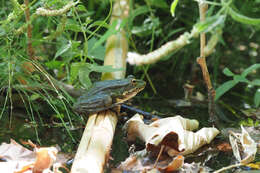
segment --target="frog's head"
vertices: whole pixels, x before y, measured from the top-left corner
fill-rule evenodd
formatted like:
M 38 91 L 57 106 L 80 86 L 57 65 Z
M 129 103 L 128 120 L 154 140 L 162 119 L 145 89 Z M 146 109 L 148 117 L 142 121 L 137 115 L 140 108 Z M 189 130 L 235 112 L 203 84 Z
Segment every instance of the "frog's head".
M 126 78 L 127 82 L 127 85 L 126 85 L 122 94 L 122 96 L 125 98 L 122 100 L 127 100 L 131 98 L 137 94 L 139 92 L 145 88 L 146 82 L 142 80 L 138 79 L 137 80 L 134 76 L 130 75 Z

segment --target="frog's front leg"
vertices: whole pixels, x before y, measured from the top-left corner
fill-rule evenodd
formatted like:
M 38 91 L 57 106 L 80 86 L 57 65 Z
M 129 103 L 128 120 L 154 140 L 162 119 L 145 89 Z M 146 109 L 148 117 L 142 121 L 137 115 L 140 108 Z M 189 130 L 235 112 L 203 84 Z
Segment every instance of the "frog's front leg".
M 120 113 L 121 105 L 119 104 L 115 106 L 110 109 L 118 115 L 120 115 Z

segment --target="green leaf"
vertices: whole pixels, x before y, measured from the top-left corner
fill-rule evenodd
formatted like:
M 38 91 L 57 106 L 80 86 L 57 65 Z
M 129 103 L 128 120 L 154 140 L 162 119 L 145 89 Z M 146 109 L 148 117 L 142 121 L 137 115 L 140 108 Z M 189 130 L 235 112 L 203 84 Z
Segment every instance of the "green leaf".
M 84 5 L 77 5 L 76 8 L 78 11 L 87 12 L 87 10 Z
M 237 82 L 241 82 L 250 83 L 250 81 L 241 75 L 234 75 L 233 79 Z
M 260 79 L 256 79 L 252 81 L 249 83 L 254 86 L 260 86 Z
M 69 30 L 75 32 L 81 32 L 82 30 L 81 26 L 76 24 L 66 24 L 66 28 L 65 26 L 66 30 Z
M 227 68 L 224 68 L 223 73 L 227 76 L 234 76 L 235 74 Z
M 89 64 L 89 69 L 90 67 L 91 71 L 102 72 L 110 72 L 121 71 L 125 69 L 123 68 L 112 68 L 114 67 L 110 65 L 102 66 L 97 65 L 93 64 Z
M 60 113 L 62 114 L 54 114 L 53 117 L 58 118 L 64 118 L 65 117 L 64 114 Z
M 89 75 L 92 71 L 99 72 L 113 72 L 121 70 L 123 70 L 123 68 L 114 68 L 111 66 L 101 66 L 96 64 L 92 64 L 86 63 L 80 67 L 78 74 L 79 75 L 79 79 L 82 85 L 87 89 L 92 85 L 91 81 L 89 77 Z
M 260 88 L 258 89 L 257 90 L 254 96 L 254 102 L 256 107 L 259 107 L 260 103 Z
M 175 16 L 175 10 L 179 0 L 174 0 L 171 5 L 170 11 L 173 17 Z
M 72 46 L 71 40 L 70 42 L 69 40 L 68 44 L 66 44 L 61 47 L 60 47 L 56 53 L 54 58 L 56 58 L 64 53 L 69 50 Z
M 260 64 L 256 64 L 252 65 L 243 71 L 241 75 L 244 77 L 245 77 L 250 73 L 258 68 L 260 68 Z
M 228 81 L 224 83 L 216 89 L 216 95 L 215 100 L 217 100 L 224 94 L 237 84 L 238 82 L 234 80 L 229 80 L 231 81 Z
M 88 29 L 92 28 L 93 27 L 99 26 L 109 29 L 109 24 L 105 23 L 107 22 L 101 21 L 97 21 L 93 22 L 93 23 L 89 25 Z
M 139 6 L 139 7 L 133 10 L 133 13 L 132 11 L 130 16 L 129 17 L 129 21 L 128 19 L 129 23 L 129 27 L 130 29 L 132 28 L 134 19 L 138 16 L 142 14 L 148 13 L 150 11 L 148 6 Z
M 82 27 L 75 21 L 71 19 L 68 19 L 66 23 L 65 29 L 68 30 L 76 32 L 82 32 Z
M 37 93 L 36 93 L 34 95 L 33 93 L 30 97 L 30 100 L 33 101 L 37 100 L 38 99 L 42 97 Z
M 119 20 L 115 20 L 111 25 L 109 29 L 95 44 L 92 49 L 94 49 L 99 46 L 109 38 L 107 37 L 109 37 L 114 34 L 115 34 L 120 31 L 121 28 L 124 27 L 125 23 L 126 25 L 126 20 L 123 20 L 123 23 L 122 21 L 118 27 L 118 24 Z
M 0 37 L 4 36 L 6 33 L 6 32 L 3 27 L 0 26 Z
M 237 11 L 234 11 L 231 7 L 227 7 L 228 9 L 228 14 L 236 21 L 244 24 L 255 25 L 260 25 L 260 18 L 252 18 L 248 17 L 236 12 Z
M 90 40 L 89 39 L 87 43 L 88 45 L 88 51 L 89 49 L 87 56 L 91 58 L 98 59 L 103 61 L 105 56 L 105 48 L 102 44 L 93 49 L 94 46 L 97 41 L 98 40 L 94 37 L 93 36 Z
M 80 63 L 73 63 L 71 64 L 71 68 L 70 79 L 71 83 L 74 82 L 79 76 L 79 80 L 82 85 L 87 89 L 92 85 L 91 81 L 89 77 L 89 74 L 94 71 L 97 72 L 113 72 L 117 71 L 124 70 L 123 68 L 114 68 L 111 66 L 102 66 L 95 64 L 83 63 L 84 62 Z
M 57 69 L 61 68 L 64 64 L 63 61 L 59 61 L 53 60 L 52 61 L 46 62 L 45 65 L 50 69 Z
M 204 32 L 206 33 L 213 30 L 217 27 L 223 27 L 223 25 L 225 21 L 226 16 L 224 15 L 216 15 L 214 16 L 213 16 L 206 18 L 206 20 L 202 22 L 200 22 L 196 24 L 195 25 L 195 26 L 199 32 Z
M 84 65 L 79 68 L 78 74 L 80 83 L 87 89 L 89 89 L 92 84 L 91 79 L 90 81 L 89 75 L 91 71 L 91 70 L 88 66 L 87 64 Z
M 70 76 L 70 82 L 73 83 L 77 78 L 79 71 L 80 68 L 86 64 L 81 62 L 77 62 L 75 63 L 71 63 Z
M 160 8 L 168 8 L 168 4 L 163 0 L 148 0 L 146 1 L 150 4 L 148 5 L 154 6 Z
M 138 26 L 134 26 L 132 30 L 132 33 L 137 35 L 141 37 L 144 36 L 150 35 L 153 30 L 154 29 L 158 28 L 160 26 L 160 22 L 159 18 L 155 17 L 157 18 L 152 18 L 148 17 L 147 20 L 146 18 L 142 25 Z

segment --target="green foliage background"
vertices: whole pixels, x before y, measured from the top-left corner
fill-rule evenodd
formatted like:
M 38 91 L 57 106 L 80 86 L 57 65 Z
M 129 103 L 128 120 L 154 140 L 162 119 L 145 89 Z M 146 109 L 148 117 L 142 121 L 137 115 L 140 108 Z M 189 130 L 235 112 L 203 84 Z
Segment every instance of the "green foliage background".
M 55 16 L 41 16 L 35 15 L 36 9 L 42 7 L 53 10 L 62 8 L 67 4 L 73 2 L 68 0 L 36 0 L 30 1 L 30 7 L 32 30 L 32 44 L 37 58 L 36 62 L 28 57 L 26 23 L 24 12 L 25 6 L 21 0 L 0 0 L 0 71 L 1 113 L 0 118 L 14 107 L 13 91 L 17 93 L 24 104 L 31 121 L 35 121 L 35 115 L 41 117 L 47 105 L 49 111 L 44 113 L 59 118 L 65 127 L 72 126 L 73 122 L 78 122 L 80 118 L 71 111 L 71 105 L 75 101 L 67 93 L 49 85 L 49 81 L 45 78 L 49 75 L 59 81 L 72 85 L 76 88 L 84 87 L 86 89 L 91 86 L 92 82 L 100 80 L 100 72 L 116 71 L 122 69 L 114 69 L 109 66 L 102 66 L 105 53 L 105 41 L 109 36 L 118 32 L 115 28 L 115 23 L 109 25 L 109 20 L 111 16 L 113 1 L 91 0 L 83 0 L 63 14 Z M 253 83 L 244 82 L 224 88 L 231 76 L 224 76 L 222 72 L 226 67 L 239 76 L 249 66 L 260 63 L 259 52 L 260 36 L 259 38 L 260 14 L 260 0 L 241 0 L 231 1 L 224 0 L 220 1 L 210 1 L 207 17 L 218 19 L 221 14 L 224 18 L 218 26 L 223 30 L 215 51 L 207 59 L 209 69 L 215 88 L 219 87 L 217 91 L 218 97 L 229 91 L 237 98 L 241 99 L 240 106 L 245 102 L 253 108 L 259 107 L 260 100 L 259 87 L 259 82 Z M 185 32 L 190 32 L 199 20 L 199 13 L 197 1 L 183 0 L 178 2 L 173 17 L 170 10 L 172 1 L 151 0 L 130 2 L 130 15 L 128 20 L 120 26 L 126 28 L 130 50 L 143 54 L 150 52 L 160 47 L 168 41 L 174 40 Z M 207 93 L 202 80 L 202 75 L 195 60 L 199 55 L 199 39 L 193 39 L 191 44 L 165 57 L 158 63 L 139 67 L 128 66 L 127 72 L 142 78 L 146 78 L 149 82 L 145 95 L 150 97 L 158 93 L 164 97 L 180 97 L 174 90 L 172 86 L 181 86 L 188 81 L 195 84 L 200 92 Z M 46 70 L 37 70 L 32 73 L 27 73 L 23 67 L 25 62 L 38 63 Z M 247 77 L 251 81 L 259 81 L 259 69 L 255 68 Z M 205 24 L 208 38 L 215 33 L 215 25 Z M 38 89 L 32 90 L 18 82 L 21 77 L 27 81 L 27 85 Z M 221 101 L 226 102 L 224 94 Z M 43 101 L 46 105 L 37 104 Z

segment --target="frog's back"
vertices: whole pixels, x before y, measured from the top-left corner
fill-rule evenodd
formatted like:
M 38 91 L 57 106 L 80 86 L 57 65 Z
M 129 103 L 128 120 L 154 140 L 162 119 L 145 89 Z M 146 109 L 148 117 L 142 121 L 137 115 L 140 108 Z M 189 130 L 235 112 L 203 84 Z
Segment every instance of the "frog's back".
M 117 79 L 115 80 L 107 80 L 96 82 L 93 84 L 91 88 L 87 91 L 86 96 L 90 96 L 95 95 L 98 93 L 103 92 L 110 92 L 115 90 L 116 89 L 121 88 L 128 85 L 129 84 L 129 80 L 125 79 Z

